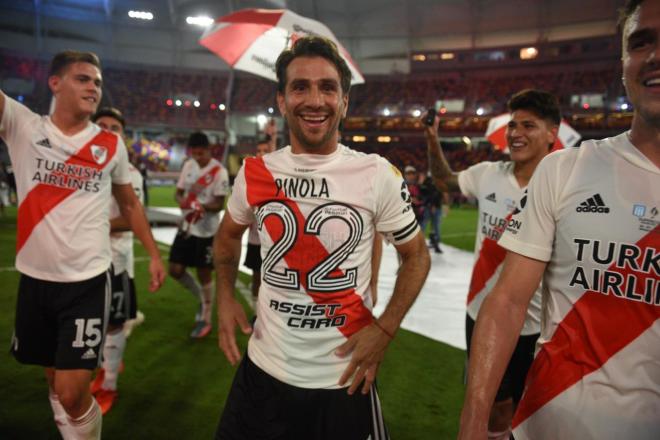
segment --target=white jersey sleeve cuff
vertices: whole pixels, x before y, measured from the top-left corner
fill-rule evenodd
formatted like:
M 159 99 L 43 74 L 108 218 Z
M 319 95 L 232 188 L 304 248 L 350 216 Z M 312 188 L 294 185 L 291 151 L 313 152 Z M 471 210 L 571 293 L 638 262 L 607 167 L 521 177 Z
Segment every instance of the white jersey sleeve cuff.
M 508 234 L 504 234 L 498 241 L 498 244 L 505 249 L 527 257 L 546 262 L 550 260 L 552 252 L 552 249 L 544 248 L 532 245 L 528 243 L 524 243 Z

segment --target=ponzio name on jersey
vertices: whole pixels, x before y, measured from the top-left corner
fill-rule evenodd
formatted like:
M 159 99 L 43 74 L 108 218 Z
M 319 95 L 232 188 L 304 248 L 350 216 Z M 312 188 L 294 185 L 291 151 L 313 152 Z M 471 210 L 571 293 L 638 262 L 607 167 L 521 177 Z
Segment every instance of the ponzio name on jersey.
M 337 303 L 331 304 L 299 304 L 274 300 L 271 300 L 269 305 L 271 309 L 283 314 L 293 315 L 288 318 L 287 324 L 289 327 L 314 329 L 332 327 L 340 327 L 344 325 L 346 321 L 346 315 L 337 315 L 336 312 L 342 305 Z
M 591 261 L 608 267 L 608 269 L 586 268 L 577 265 L 569 283 L 572 288 L 578 286 L 586 290 L 598 292 L 607 295 L 611 294 L 620 298 L 656 305 L 660 305 L 660 252 L 653 248 L 649 247 L 643 249 L 634 244 L 607 242 L 585 239 L 573 239 L 577 246 L 576 255 L 578 262 Z
M 279 196 L 281 192 L 287 198 L 305 197 L 322 198 L 320 197 L 330 198 L 328 185 L 325 178 L 320 179 L 304 178 L 275 178 L 276 190 L 275 198 Z

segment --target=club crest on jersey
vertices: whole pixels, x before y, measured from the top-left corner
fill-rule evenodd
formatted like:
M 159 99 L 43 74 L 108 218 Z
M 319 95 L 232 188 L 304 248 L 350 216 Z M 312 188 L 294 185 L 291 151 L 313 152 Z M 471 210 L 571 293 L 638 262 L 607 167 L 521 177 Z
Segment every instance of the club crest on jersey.
M 93 158 L 96 163 L 100 165 L 104 164 L 107 159 L 108 153 L 108 152 L 107 148 L 102 146 L 96 145 L 92 145 L 91 148 L 91 153 Z

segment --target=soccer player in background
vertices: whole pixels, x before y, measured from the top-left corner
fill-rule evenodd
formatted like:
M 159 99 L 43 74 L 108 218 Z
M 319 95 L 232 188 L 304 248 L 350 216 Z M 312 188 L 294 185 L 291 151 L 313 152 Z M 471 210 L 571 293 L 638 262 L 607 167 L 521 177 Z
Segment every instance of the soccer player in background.
M 235 336 L 236 326 L 252 336 L 227 399 L 216 434 L 217 439 L 274 438 L 354 439 L 387 438 L 374 381 L 386 350 L 405 315 L 421 289 L 431 263 L 425 241 L 412 212 L 403 178 L 396 168 L 380 156 L 358 153 L 338 143 L 338 125 L 347 112 L 351 74 L 332 41 L 318 37 L 299 38 L 290 50 L 283 51 L 276 64 L 278 79 L 278 108 L 288 122 L 291 145 L 261 158 L 247 158 L 237 177 L 227 210 L 213 244 L 217 278 L 219 345 L 232 365 L 241 359 Z M 242 233 L 250 224 L 257 222 L 264 260 L 254 329 L 234 296 Z M 403 260 L 391 300 L 379 319 L 371 315 L 371 254 L 376 230 L 393 243 Z
M 49 399 L 58 428 L 64 439 L 98 439 L 101 435 L 102 414 L 89 389 L 92 371 L 98 366 L 107 324 L 106 315 L 110 297 L 110 266 L 111 262 L 109 213 L 111 196 L 116 198 L 121 213 L 145 247 L 150 257 L 150 290 L 157 290 L 163 281 L 165 272 L 142 207 L 130 183 L 127 153 L 122 139 L 90 122 L 90 116 L 95 113 L 102 94 L 102 80 L 100 63 L 95 53 L 66 51 L 53 56 L 47 82 L 56 100 L 51 116 L 40 116 L 0 92 L 0 135 L 7 144 L 17 183 L 18 201 L 16 269 L 21 273 L 11 351 L 19 362 L 44 366 L 49 389 Z
M 525 392 L 512 422 L 515 440 L 598 439 L 657 440 L 660 427 L 660 198 L 660 2 L 653 0 L 627 1 L 622 13 L 622 49 L 623 81 L 634 110 L 631 130 L 600 141 L 584 141 L 579 148 L 552 153 L 541 162 L 529 184 L 526 199 L 498 243 L 508 251 L 500 279 L 482 306 L 474 332 L 466 398 L 461 418 L 460 439 L 484 440 L 490 407 L 525 317 L 530 300 L 543 278 L 543 318 L 538 350 L 528 376 Z
M 527 185 L 538 164 L 551 150 L 556 139 L 561 118 L 557 99 L 551 94 L 536 90 L 524 90 L 512 96 L 508 103 L 511 119 L 506 128 L 506 137 L 511 156 L 511 161 L 481 162 L 457 173 L 453 173 L 443 153 L 438 138 L 439 117 L 435 118 L 434 124 L 425 128 L 432 175 L 439 187 L 448 187 L 450 191 L 460 190 L 465 196 L 477 198 L 479 207 L 474 266 L 467 298 L 466 329 L 467 355 L 471 364 L 472 360 L 470 348 L 474 326 L 481 305 L 492 289 L 500 274 L 506 251 L 497 245 L 497 241 L 514 211 L 518 206 Z M 538 286 L 525 316 L 525 322 L 490 411 L 488 429 L 488 439 L 507 440 L 510 435 L 510 426 L 514 411 L 522 395 L 526 376 L 533 359 L 535 346 L 540 330 L 540 286 Z
M 133 234 L 127 221 L 122 215 L 115 199 L 113 197 L 110 210 L 110 225 L 113 275 L 111 284 L 112 290 L 107 334 L 104 342 L 102 367 L 98 372 L 90 388 L 104 415 L 111 409 L 117 396 L 117 381 L 123 361 L 123 355 L 127 341 L 123 325 L 130 319 L 135 319 L 137 310 L 137 299 L 134 280 Z M 115 134 L 124 140 L 125 120 L 122 114 L 117 108 L 105 107 L 100 109 L 91 118 L 98 126 Z M 143 204 L 143 180 L 142 175 L 138 169 L 129 163 L 128 169 L 132 187 L 139 200 Z
M 219 213 L 224 207 L 224 197 L 228 194 L 229 184 L 227 171 L 217 160 L 212 157 L 208 138 L 203 132 L 195 132 L 190 135 L 188 142 L 192 159 L 185 162 L 181 171 L 174 198 L 184 214 L 180 226 L 170 251 L 169 262 L 169 274 L 200 301 L 200 307 L 195 319 L 195 326 L 190 335 L 191 338 L 202 338 L 210 334 L 213 296 L 212 272 L 213 268 L 212 243 L 219 224 Z M 197 280 L 187 271 L 187 266 L 196 268 Z
M 261 267 L 262 263 L 260 242 L 256 222 L 250 225 L 248 232 L 248 241 L 246 255 L 244 262 L 245 266 L 252 270 L 252 281 L 251 285 L 252 299 L 256 302 L 261 282 Z M 256 157 L 261 157 L 270 152 L 274 151 L 274 146 L 271 145 L 271 139 L 269 135 L 265 135 L 257 144 L 256 149 Z

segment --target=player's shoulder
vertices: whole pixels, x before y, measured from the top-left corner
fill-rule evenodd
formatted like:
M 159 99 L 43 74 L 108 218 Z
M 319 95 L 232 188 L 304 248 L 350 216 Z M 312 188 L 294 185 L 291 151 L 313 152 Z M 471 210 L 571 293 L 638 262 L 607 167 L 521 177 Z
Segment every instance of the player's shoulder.
M 462 171 L 472 174 L 476 175 L 480 175 L 488 173 L 497 174 L 502 174 L 504 175 L 512 172 L 513 167 L 513 163 L 510 161 L 482 161 L 473 165 Z

